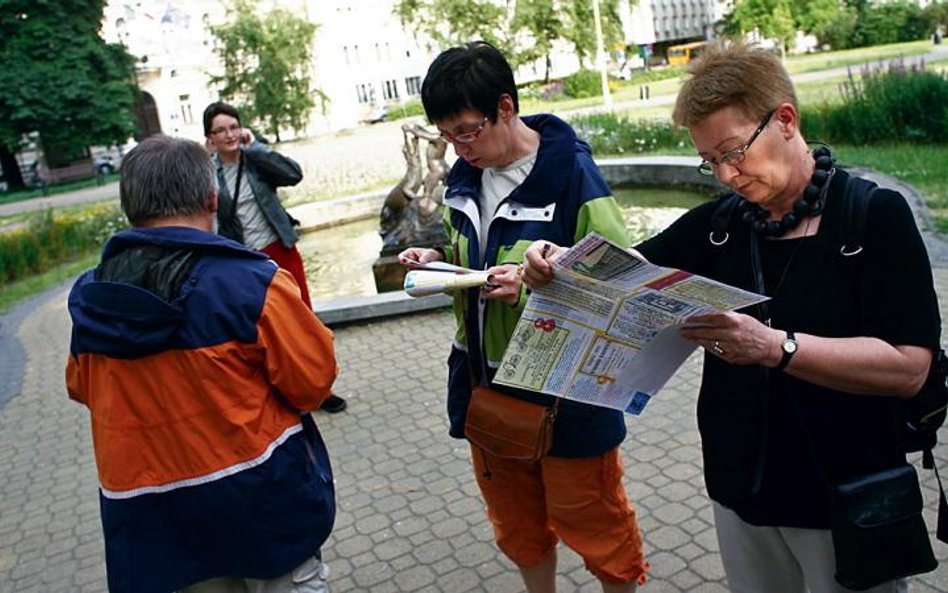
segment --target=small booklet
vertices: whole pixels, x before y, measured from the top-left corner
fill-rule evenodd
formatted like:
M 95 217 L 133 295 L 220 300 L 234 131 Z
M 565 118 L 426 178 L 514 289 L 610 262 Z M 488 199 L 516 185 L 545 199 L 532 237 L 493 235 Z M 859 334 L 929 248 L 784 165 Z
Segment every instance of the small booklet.
M 422 264 L 419 268 L 408 271 L 404 281 L 404 289 L 410 296 L 418 297 L 487 285 L 489 277 L 487 271 L 474 270 L 439 261 Z

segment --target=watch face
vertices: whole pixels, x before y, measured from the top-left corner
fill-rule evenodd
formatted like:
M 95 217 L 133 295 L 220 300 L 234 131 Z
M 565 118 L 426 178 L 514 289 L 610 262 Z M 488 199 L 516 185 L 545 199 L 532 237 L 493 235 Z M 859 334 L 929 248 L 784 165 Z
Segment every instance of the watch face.
M 788 354 L 792 354 L 796 352 L 797 348 L 797 344 L 795 340 L 787 339 L 782 342 L 782 350 Z

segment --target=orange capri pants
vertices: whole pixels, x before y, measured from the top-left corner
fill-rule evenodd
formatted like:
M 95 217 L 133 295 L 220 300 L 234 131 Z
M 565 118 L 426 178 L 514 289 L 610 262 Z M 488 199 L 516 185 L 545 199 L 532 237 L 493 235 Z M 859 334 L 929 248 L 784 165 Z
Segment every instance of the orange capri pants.
M 644 560 L 642 541 L 634 510 L 622 485 L 623 467 L 617 448 L 598 456 L 580 459 L 551 457 L 532 463 L 496 457 L 472 445 L 472 458 L 477 481 L 482 493 L 499 549 L 519 567 L 530 568 L 543 562 L 561 540 L 583 558 L 587 569 L 603 582 L 616 584 L 636 582 L 643 585 L 648 565 Z

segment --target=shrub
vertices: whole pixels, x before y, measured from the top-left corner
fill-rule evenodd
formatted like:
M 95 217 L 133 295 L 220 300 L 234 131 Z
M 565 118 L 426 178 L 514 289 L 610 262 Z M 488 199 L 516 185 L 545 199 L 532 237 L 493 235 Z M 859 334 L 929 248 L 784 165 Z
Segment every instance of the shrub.
M 675 127 L 669 120 L 659 119 L 644 119 L 634 120 L 611 113 L 603 113 L 572 117 L 570 121 L 580 138 L 587 140 L 595 155 L 612 154 L 633 154 L 651 152 L 664 149 L 678 149 L 690 146 L 690 139 L 686 131 Z
M 52 209 L 35 214 L 27 220 L 26 225 L 0 234 L 0 285 L 31 275 L 43 272 L 72 258 L 100 249 L 108 237 L 127 226 L 120 209 L 116 205 L 92 207 L 74 215 L 55 215 Z
M 600 73 L 593 70 L 583 69 L 563 79 L 562 83 L 564 92 L 568 97 L 575 98 L 583 98 L 596 96 L 602 93 Z
M 408 117 L 425 116 L 425 112 L 420 99 L 407 99 L 407 100 L 394 104 L 390 109 L 390 113 L 393 119 L 399 119 Z
M 803 132 L 807 139 L 858 144 L 888 142 L 911 142 L 942 143 L 948 141 L 948 76 L 928 71 L 916 66 L 908 67 L 901 61 L 896 61 L 881 69 L 864 68 L 859 79 L 851 74 L 842 87 L 843 103 L 831 105 L 824 104 L 804 111 Z
M 680 77 L 684 75 L 686 71 L 684 66 L 670 66 L 665 68 L 651 69 L 644 71 L 634 72 L 627 82 L 628 85 L 642 84 Z

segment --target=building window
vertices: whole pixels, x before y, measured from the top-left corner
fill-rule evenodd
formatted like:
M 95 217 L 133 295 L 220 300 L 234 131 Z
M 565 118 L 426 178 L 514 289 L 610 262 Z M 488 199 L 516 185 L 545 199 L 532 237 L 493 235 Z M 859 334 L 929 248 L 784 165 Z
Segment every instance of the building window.
M 399 97 L 396 80 L 387 80 L 383 82 L 383 96 L 385 100 L 389 100 L 398 99 Z
M 189 96 L 188 94 L 179 95 L 179 102 L 182 122 L 186 124 L 190 124 L 194 123 L 192 108 Z
M 366 84 L 357 84 L 356 87 L 359 104 L 367 104 L 372 102 L 374 93 L 370 85 Z
M 420 93 L 421 84 L 421 80 L 420 76 L 414 76 L 410 77 L 406 77 L 405 80 L 406 95 L 411 96 L 416 95 Z

